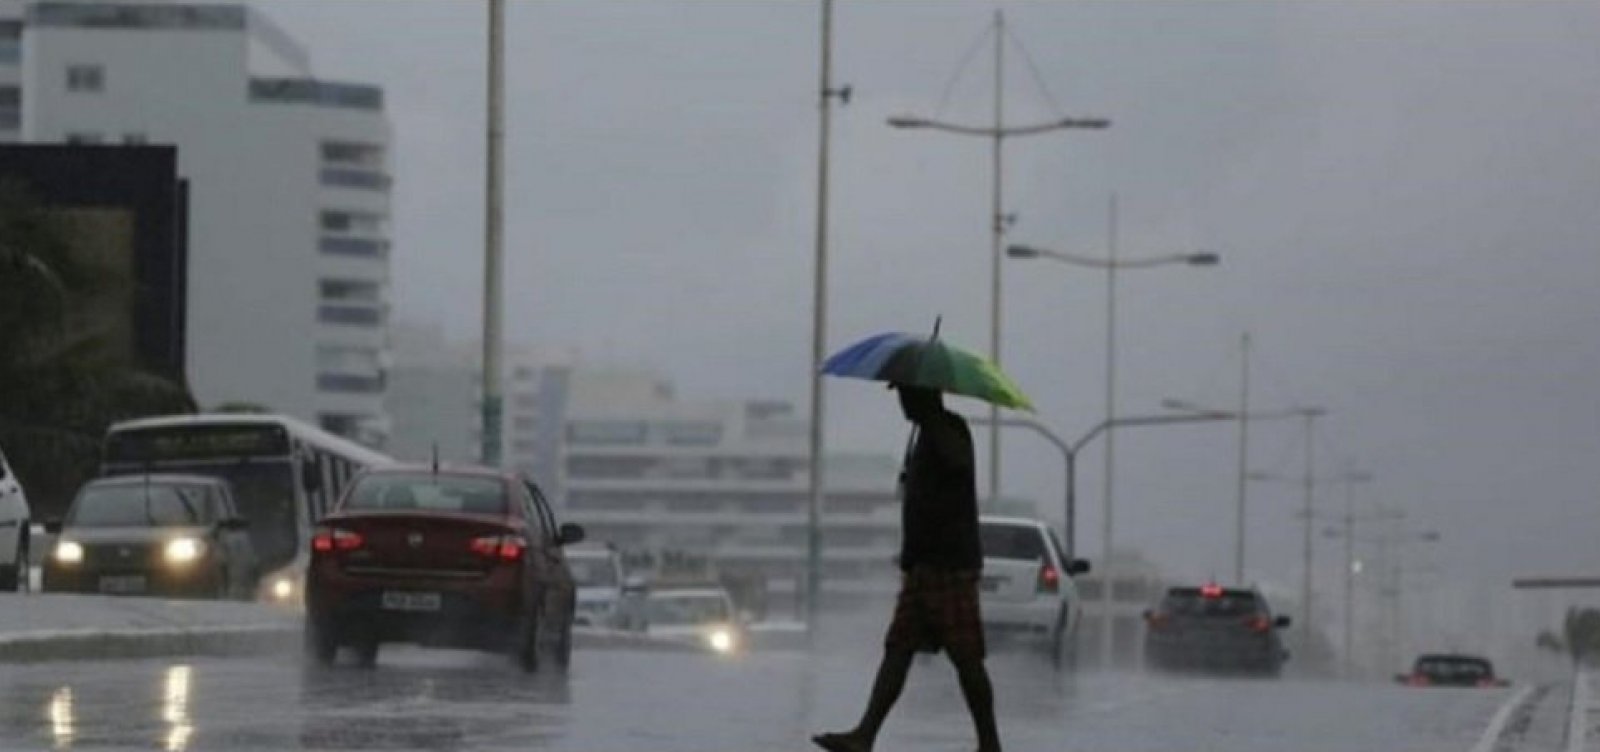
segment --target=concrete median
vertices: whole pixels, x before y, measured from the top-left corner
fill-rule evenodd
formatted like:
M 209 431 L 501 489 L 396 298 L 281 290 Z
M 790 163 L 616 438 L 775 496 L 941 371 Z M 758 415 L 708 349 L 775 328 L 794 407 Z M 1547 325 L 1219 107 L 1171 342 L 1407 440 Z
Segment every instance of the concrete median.
M 299 613 L 263 604 L 231 602 L 169 600 L 152 598 L 49 594 L 30 595 L 0 594 L 0 662 L 130 659 L 169 656 L 219 656 L 288 653 L 298 655 L 303 621 Z M 697 644 L 629 632 L 579 627 L 574 632 L 575 650 L 634 650 L 703 651 Z

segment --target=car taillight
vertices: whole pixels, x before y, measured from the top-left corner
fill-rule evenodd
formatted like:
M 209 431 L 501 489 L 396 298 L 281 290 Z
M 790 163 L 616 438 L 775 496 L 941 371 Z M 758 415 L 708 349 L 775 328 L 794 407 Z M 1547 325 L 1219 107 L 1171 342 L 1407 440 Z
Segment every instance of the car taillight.
M 1151 613 L 1146 617 L 1146 621 L 1149 628 L 1153 630 L 1160 630 L 1167 626 L 1169 622 L 1169 618 L 1166 614 L 1160 613 Z
M 1055 593 L 1059 592 L 1060 577 L 1060 571 L 1048 562 L 1044 562 L 1041 566 L 1038 577 L 1037 590 L 1043 593 Z
M 1253 632 L 1262 633 L 1270 631 L 1273 626 L 1272 621 L 1265 616 L 1257 615 L 1246 620 L 1246 627 Z
M 335 528 L 318 528 L 312 539 L 312 548 L 314 552 L 326 553 L 336 551 L 348 551 L 361 548 L 364 544 L 364 539 L 360 534 L 347 530 Z
M 481 556 L 498 559 L 504 561 L 518 561 L 527 547 L 527 541 L 520 536 L 512 535 L 491 535 L 474 538 L 470 543 L 471 551 Z
M 1430 682 L 1426 676 L 1419 674 L 1413 674 L 1408 678 L 1407 685 L 1417 687 L 1428 686 Z
M 1497 680 L 1490 678 L 1484 678 L 1477 681 L 1477 686 L 1482 687 L 1496 687 L 1502 685 Z

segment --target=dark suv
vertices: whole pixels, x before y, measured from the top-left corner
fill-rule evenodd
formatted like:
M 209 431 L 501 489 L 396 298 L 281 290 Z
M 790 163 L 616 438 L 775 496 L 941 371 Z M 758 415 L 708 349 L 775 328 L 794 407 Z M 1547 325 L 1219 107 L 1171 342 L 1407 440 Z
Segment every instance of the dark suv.
M 1489 660 L 1478 656 L 1457 654 L 1424 654 L 1416 659 L 1411 673 L 1398 675 L 1395 681 L 1405 685 L 1419 687 L 1441 686 L 1460 687 L 1502 687 L 1510 685 L 1507 681 L 1497 678 L 1493 665 Z
M 1287 616 L 1273 616 L 1263 595 L 1253 589 L 1224 588 L 1213 583 L 1201 587 L 1171 587 L 1157 608 L 1146 612 L 1146 664 L 1157 670 L 1199 670 L 1277 676 L 1287 656 L 1278 631 L 1291 623 Z

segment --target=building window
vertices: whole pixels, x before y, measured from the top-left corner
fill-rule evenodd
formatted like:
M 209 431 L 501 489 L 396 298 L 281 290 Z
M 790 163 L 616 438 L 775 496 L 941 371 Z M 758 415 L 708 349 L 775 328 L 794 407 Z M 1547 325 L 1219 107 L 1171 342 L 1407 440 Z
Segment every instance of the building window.
M 317 364 L 319 368 L 328 371 L 375 373 L 382 370 L 382 359 L 378 348 L 347 345 L 317 345 Z
M 74 145 L 97 145 L 102 143 L 102 138 L 100 134 L 91 132 L 68 132 L 65 139 L 67 144 Z
M 644 444 L 647 436 L 647 424 L 642 421 L 616 421 L 595 420 L 591 421 L 574 421 L 568 427 L 567 433 L 569 441 L 575 444 L 598 444 L 602 445 L 633 444 Z
M 323 279 L 319 281 L 320 295 L 322 301 L 332 303 L 360 302 L 365 303 L 380 303 L 382 297 L 380 284 L 374 281 L 345 279 Z
M 718 444 L 722 438 L 723 427 L 720 423 L 710 422 L 667 422 L 659 425 L 659 429 L 667 444 L 695 446 L 709 446 Z
M 382 376 L 361 376 L 345 374 L 319 374 L 317 378 L 317 386 L 320 391 L 334 393 L 365 394 L 375 394 L 382 393 L 384 389 L 384 380 Z
M 318 316 L 320 322 L 332 324 L 374 327 L 381 325 L 383 318 L 383 312 L 377 308 L 365 306 L 333 305 L 319 305 Z
M 21 45 L 22 23 L 18 21 L 0 21 L 0 64 L 15 64 L 21 62 Z
M 380 234 L 384 232 L 386 223 L 383 215 L 373 212 L 353 210 L 323 210 L 320 214 L 320 225 L 324 231 L 340 233 Z
M 21 117 L 21 99 L 20 88 L 16 86 L 0 86 L 0 130 L 13 130 L 20 127 Z M 0 39 L 0 44 L 3 44 L 3 39 Z
M 529 432 L 534 430 L 537 424 L 534 418 L 523 416 L 513 417 L 512 421 L 514 429 L 518 431 Z
M 326 167 L 321 170 L 321 183 L 327 186 L 382 191 L 387 191 L 391 183 L 388 175 L 380 171 L 367 169 Z
M 384 159 L 384 148 L 376 144 L 357 142 L 326 141 L 321 144 L 322 161 L 327 165 L 350 166 L 372 168 L 382 168 Z
M 104 68 L 100 65 L 78 64 L 68 66 L 66 70 L 66 83 L 68 91 L 79 92 L 100 92 L 104 90 Z
M 319 239 L 319 249 L 323 254 L 369 258 L 381 258 L 387 255 L 389 245 L 388 241 L 363 238 L 343 237 L 329 237 L 325 236 Z

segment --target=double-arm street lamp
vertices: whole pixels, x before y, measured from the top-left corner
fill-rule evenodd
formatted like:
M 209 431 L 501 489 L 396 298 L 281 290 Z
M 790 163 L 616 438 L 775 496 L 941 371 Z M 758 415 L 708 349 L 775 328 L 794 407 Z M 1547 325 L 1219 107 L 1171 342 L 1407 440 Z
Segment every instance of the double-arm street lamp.
M 1064 117 L 1051 121 L 1029 125 L 1007 126 L 1004 122 L 1003 96 L 1004 92 L 1004 17 L 1000 11 L 995 11 L 993 25 L 994 49 L 993 121 L 989 126 L 962 125 L 914 115 L 902 115 L 889 118 L 888 125 L 900 129 L 919 129 L 990 139 L 992 143 L 991 230 L 991 265 L 990 358 L 997 366 L 1001 364 L 1001 322 L 1002 314 L 1001 251 L 1006 222 L 1002 201 L 1003 173 L 1002 145 L 1006 139 L 1074 129 L 1103 130 L 1110 127 L 1110 119 L 1095 117 Z M 1000 414 L 997 406 L 991 409 L 988 498 L 993 501 L 1000 495 Z
M 1076 539 L 1076 458 L 1081 451 L 1096 438 L 1109 432 L 1111 428 L 1196 423 L 1233 420 L 1232 415 L 1163 415 L 1129 416 L 1099 423 L 1075 441 L 1068 442 L 1036 420 L 1024 418 L 1003 417 L 996 423 L 989 418 L 978 416 L 965 416 L 968 421 L 982 425 L 1022 428 L 1034 432 L 1049 441 L 1062 454 L 1065 470 L 1064 533 L 1067 558 L 1075 557 L 1078 549 Z
M 1114 195 L 1110 205 L 1110 239 L 1107 256 L 1102 257 L 1052 250 L 1024 244 L 1013 244 L 1006 249 L 1006 256 L 1020 260 L 1041 259 L 1104 271 L 1107 283 L 1105 409 L 1105 419 L 1096 431 L 1106 431 L 1105 465 L 1104 474 L 1105 492 L 1101 539 L 1103 555 L 1108 555 L 1112 547 L 1114 524 L 1114 428 L 1129 424 L 1118 420 L 1115 413 L 1116 355 L 1116 272 L 1125 269 L 1144 269 L 1168 266 L 1217 266 L 1220 262 L 1219 254 L 1212 252 L 1177 253 L 1127 259 L 1118 258 L 1116 241 L 1117 207 Z M 1108 659 L 1110 654 L 1112 593 L 1109 586 L 1102 588 L 1102 597 L 1105 602 L 1105 626 L 1103 638 Z M 1189 420 L 1164 420 L 1160 422 L 1189 422 L 1195 419 L 1211 420 L 1230 419 L 1203 414 L 1195 416 L 1186 416 Z M 1168 419 L 1180 416 L 1151 416 Z

